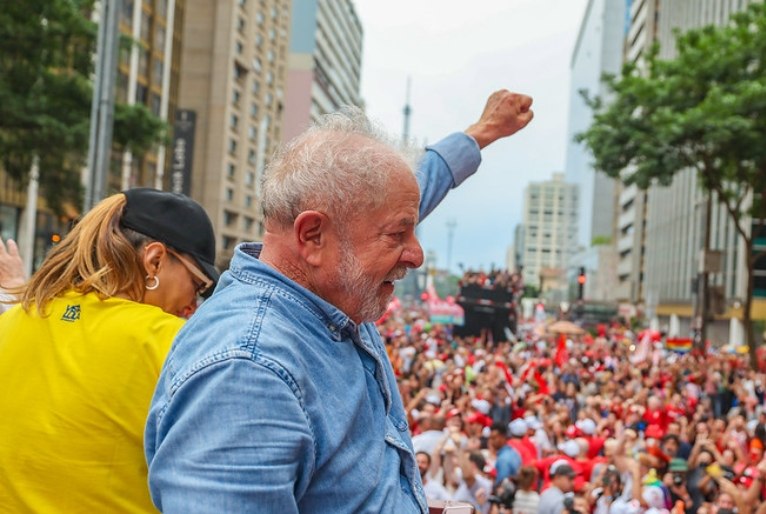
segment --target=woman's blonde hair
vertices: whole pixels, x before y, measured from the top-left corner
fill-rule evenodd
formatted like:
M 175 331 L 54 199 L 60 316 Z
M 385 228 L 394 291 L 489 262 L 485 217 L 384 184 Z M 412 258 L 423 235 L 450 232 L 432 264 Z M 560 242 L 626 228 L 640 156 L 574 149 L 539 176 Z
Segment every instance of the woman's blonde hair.
M 135 301 L 140 301 L 144 295 L 145 270 L 141 260 L 141 249 L 153 239 L 120 225 L 120 221 L 126 202 L 125 194 L 119 193 L 104 199 L 86 214 L 60 243 L 52 248 L 40 268 L 20 290 L 20 304 L 28 312 L 34 303 L 40 315 L 45 315 L 45 306 L 53 299 L 72 289 L 82 294 L 96 292 L 100 298 L 105 299 L 120 293 Z

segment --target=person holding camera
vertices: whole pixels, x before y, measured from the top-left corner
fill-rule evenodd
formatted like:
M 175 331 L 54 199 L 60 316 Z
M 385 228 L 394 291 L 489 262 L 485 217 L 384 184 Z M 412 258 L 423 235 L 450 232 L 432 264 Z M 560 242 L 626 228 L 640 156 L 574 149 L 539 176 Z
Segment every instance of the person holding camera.
M 677 506 L 680 504 L 686 513 L 692 514 L 693 510 L 693 502 L 691 496 L 688 491 L 686 485 L 688 469 L 688 465 L 685 460 L 678 458 L 672 458 L 668 467 L 668 471 L 665 476 L 663 482 L 670 494 L 672 505 Z
M 550 468 L 551 486 L 541 494 L 538 509 L 538 514 L 559 514 L 563 511 L 564 507 L 565 494 L 573 491 L 576 472 L 568 462 L 563 459 L 559 459 L 552 464 Z

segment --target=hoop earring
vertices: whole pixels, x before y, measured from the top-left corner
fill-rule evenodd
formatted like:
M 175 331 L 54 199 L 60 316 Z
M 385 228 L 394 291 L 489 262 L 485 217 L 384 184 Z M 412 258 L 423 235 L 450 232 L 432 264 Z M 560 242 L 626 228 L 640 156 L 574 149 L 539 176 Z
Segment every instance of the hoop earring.
M 156 290 L 158 287 L 160 282 L 158 277 L 156 276 L 151 276 L 147 275 L 146 278 L 146 282 L 145 286 L 146 290 Z M 154 283 L 150 286 L 148 282 L 151 280 L 154 280 Z

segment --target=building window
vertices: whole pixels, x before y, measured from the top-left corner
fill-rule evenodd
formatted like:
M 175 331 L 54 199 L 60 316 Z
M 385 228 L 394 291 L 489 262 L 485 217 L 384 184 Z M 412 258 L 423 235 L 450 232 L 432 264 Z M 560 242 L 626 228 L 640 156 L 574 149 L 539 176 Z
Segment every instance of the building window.
M 257 81 L 253 81 L 251 89 L 251 91 L 253 95 L 257 95 L 259 93 L 260 89 L 260 83 Z
M 236 140 L 232 139 L 229 139 L 229 141 L 228 150 L 231 155 L 235 155 L 237 151 L 237 145 L 238 147 Z
M 228 163 L 227 166 L 227 177 L 230 179 L 234 179 L 236 174 L 236 167 L 233 163 Z
M 122 0 L 122 8 L 121 15 L 122 21 L 126 24 L 131 25 L 134 11 L 134 0 Z
M 135 100 L 137 104 L 138 103 L 146 105 L 148 95 L 148 91 L 147 87 L 139 83 L 136 86 L 136 96 Z
M 243 52 L 244 48 L 242 43 L 238 40 L 235 43 L 235 52 L 237 55 L 241 55 Z
M 232 130 L 236 130 L 238 128 L 238 124 L 239 120 L 238 116 L 234 114 L 232 114 L 230 118 L 230 127 Z
M 245 18 L 239 17 L 237 23 L 237 29 L 240 33 L 244 33 L 246 27 L 246 23 L 244 19 Z
M 228 250 L 232 249 L 235 245 L 236 243 L 236 239 L 232 237 L 228 236 L 223 236 L 222 239 L 222 246 L 224 250 Z
M 156 27 L 154 35 L 154 46 L 155 50 L 160 51 L 164 48 L 165 42 L 165 36 L 166 32 L 164 27 L 156 23 Z
M 159 59 L 155 58 L 153 66 L 153 82 L 158 85 L 162 83 L 163 73 L 163 61 Z
M 150 108 L 152 112 L 155 116 L 160 116 L 161 106 L 161 100 L 160 96 L 155 94 L 151 94 Z
M 252 165 L 256 165 L 256 154 L 255 150 L 251 148 L 248 152 L 248 163 Z
M 255 180 L 255 173 L 251 171 L 248 171 L 246 175 L 245 182 L 246 185 L 250 186 L 254 184 Z
M 257 57 L 253 59 L 252 64 L 253 70 L 259 73 L 260 73 L 262 69 L 262 64 L 261 59 Z
M 230 226 L 235 224 L 237 220 L 238 216 L 237 214 L 229 211 L 224 210 L 224 223 L 226 226 Z
M 241 95 L 241 94 L 237 89 L 233 89 L 232 98 L 232 104 L 235 106 L 239 106 Z
M 245 76 L 246 76 L 247 70 L 241 65 L 237 62 L 235 61 L 233 70 L 234 72 L 233 77 L 234 75 L 235 80 L 240 81 L 244 80 Z
M 245 206 L 249 208 L 252 207 L 253 201 L 253 197 L 250 195 L 246 195 L 245 200 Z
M 145 12 L 142 12 L 141 20 L 140 35 L 141 40 L 148 44 L 150 42 L 151 30 L 151 18 L 149 14 Z
M 263 25 L 265 19 L 263 13 L 259 10 L 256 14 L 256 22 L 259 26 Z
M 257 118 L 259 109 L 258 108 L 257 104 L 253 103 L 251 103 L 250 114 L 253 118 Z
M 255 37 L 255 44 L 256 48 L 261 48 L 261 47 L 263 43 L 263 36 L 259 33 L 257 33 Z
M 226 187 L 226 201 L 231 202 L 233 201 L 234 197 L 234 190 L 231 188 Z
M 148 63 L 149 59 L 148 50 L 143 47 L 138 49 L 139 58 L 138 63 L 138 71 L 139 75 L 146 77 L 148 74 Z
M 257 131 L 256 127 L 251 125 L 248 129 L 248 137 L 250 141 L 255 141 L 257 136 Z

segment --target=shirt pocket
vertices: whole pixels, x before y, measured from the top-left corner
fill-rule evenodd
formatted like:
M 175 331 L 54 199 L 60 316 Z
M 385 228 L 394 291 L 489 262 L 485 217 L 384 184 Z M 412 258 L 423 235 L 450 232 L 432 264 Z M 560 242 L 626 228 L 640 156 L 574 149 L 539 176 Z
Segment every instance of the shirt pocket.
M 411 447 L 405 441 L 405 435 L 408 429 L 405 421 L 399 419 L 389 414 L 386 418 L 386 427 L 385 440 L 388 446 L 399 455 L 399 476 L 400 486 L 405 496 L 410 499 L 414 508 L 418 511 L 421 510 L 420 501 L 425 502 L 425 498 L 419 480 L 417 465 Z

